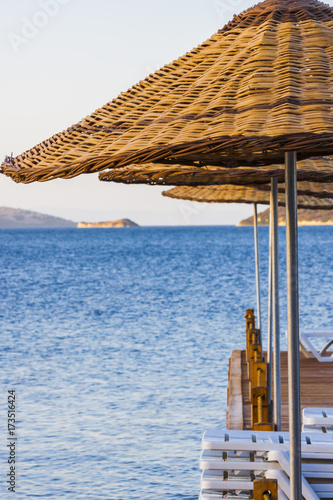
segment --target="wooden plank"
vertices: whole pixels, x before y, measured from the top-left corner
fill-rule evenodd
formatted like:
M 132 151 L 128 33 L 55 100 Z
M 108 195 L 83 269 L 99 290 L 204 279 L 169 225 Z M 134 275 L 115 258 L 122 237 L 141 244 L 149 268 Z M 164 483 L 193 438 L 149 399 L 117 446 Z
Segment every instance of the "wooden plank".
M 242 361 L 242 383 L 243 405 L 243 429 L 247 430 L 251 429 L 251 397 L 249 383 L 247 362 L 246 361 L 246 351 L 242 351 L 241 359 Z
M 229 361 L 229 376 L 228 399 L 227 422 L 227 428 L 231 430 L 234 429 L 243 429 L 243 414 L 242 377 L 241 358 L 242 350 L 234 350 Z

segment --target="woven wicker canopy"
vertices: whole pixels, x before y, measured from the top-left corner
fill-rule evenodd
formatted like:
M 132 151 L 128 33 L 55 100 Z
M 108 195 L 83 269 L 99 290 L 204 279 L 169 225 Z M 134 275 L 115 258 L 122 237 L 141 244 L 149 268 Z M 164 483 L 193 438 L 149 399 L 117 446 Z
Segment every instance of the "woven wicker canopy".
M 73 177 L 80 174 L 140 163 L 158 163 L 201 166 L 207 165 L 227 167 L 264 165 L 284 162 L 284 151 L 297 151 L 299 159 L 333 154 L 333 50 L 333 8 L 315 0 L 267 0 L 240 14 L 203 44 L 150 76 L 75 125 L 15 158 L 7 157 L 1 171 L 18 182 L 44 181 L 60 177 Z
M 252 167 L 242 168 L 224 169 L 217 167 L 186 167 L 177 165 L 171 166 L 149 164 L 151 165 L 140 165 L 115 169 L 100 173 L 99 177 L 101 181 L 110 182 L 118 182 L 132 184 L 144 184 L 178 186 L 222 185 L 229 184 L 245 186 L 255 184 L 259 185 L 262 190 L 271 190 L 269 185 L 272 175 L 283 183 L 285 175 L 285 170 L 283 165 L 264 166 L 259 169 Z M 318 160 L 304 160 L 299 162 L 297 174 L 299 179 L 298 188 L 299 194 L 312 195 L 319 197 L 333 196 L 333 161 L 329 159 L 322 159 Z M 306 180 L 313 178 L 315 173 L 318 183 L 310 182 Z M 281 185 L 280 191 L 284 192 L 284 185 Z
M 318 198 L 324 199 L 333 198 L 333 182 L 327 183 L 308 182 L 304 181 L 302 182 L 298 182 L 297 187 L 298 197 L 302 195 Z M 252 186 L 259 190 L 266 191 L 271 191 L 271 186 L 267 184 L 259 184 Z M 280 184 L 278 188 L 278 192 L 284 194 L 285 192 L 285 184 Z
M 229 185 L 223 186 L 205 186 L 197 187 L 179 186 L 162 193 L 164 196 L 172 198 L 199 202 L 216 203 L 243 203 L 254 204 L 252 203 L 270 205 L 270 193 L 253 187 L 248 187 Z M 312 196 L 298 196 L 298 207 L 308 209 L 333 209 L 333 197 L 324 199 L 316 198 Z M 278 194 L 278 202 L 280 206 L 285 206 L 285 196 L 282 192 Z

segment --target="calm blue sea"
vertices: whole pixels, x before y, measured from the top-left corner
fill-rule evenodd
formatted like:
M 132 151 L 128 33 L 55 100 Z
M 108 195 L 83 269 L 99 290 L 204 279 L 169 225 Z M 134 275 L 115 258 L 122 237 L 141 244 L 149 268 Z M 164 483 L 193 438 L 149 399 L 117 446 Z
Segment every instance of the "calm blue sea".
M 1 339 L 0 362 L 0 498 L 12 498 L 6 483 L 8 470 L 7 391 L 15 387 L 18 407 L 16 499 L 118 500 L 194 500 L 198 497 L 200 474 L 198 466 L 201 436 L 205 429 L 221 427 L 225 425 L 228 358 L 233 348 L 244 348 L 244 314 L 246 308 L 255 307 L 253 228 L 217 227 L 176 228 L 7 230 L 0 230 L 0 309 Z M 319 328 L 332 327 L 332 265 L 333 227 L 300 228 L 300 294 L 301 325 Z M 285 295 L 285 231 L 281 229 L 280 237 L 281 297 L 281 338 L 285 347 L 286 306 Z M 263 298 L 267 297 L 268 228 L 260 228 Z M 266 324 L 266 300 L 264 300 L 264 319 Z

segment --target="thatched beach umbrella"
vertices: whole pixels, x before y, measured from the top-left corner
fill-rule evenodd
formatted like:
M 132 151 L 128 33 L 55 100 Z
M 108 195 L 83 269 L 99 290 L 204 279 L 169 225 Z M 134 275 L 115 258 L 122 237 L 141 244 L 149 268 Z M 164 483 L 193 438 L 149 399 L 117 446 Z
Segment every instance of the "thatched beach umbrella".
M 333 9 L 315 0 L 266 0 L 239 15 L 203 44 L 176 61 L 166 66 L 74 126 L 44 142 L 17 158 L 7 157 L 2 166 L 2 172 L 20 182 L 66 177 L 139 163 L 153 163 L 176 164 L 203 168 L 207 165 L 226 168 L 241 166 L 257 167 L 286 162 L 286 183 L 288 298 L 289 366 L 291 481 L 291 499 L 301 498 L 301 458 L 299 366 L 297 228 L 296 175 L 296 156 L 300 159 L 333 154 L 332 68 L 333 64 Z M 315 175 L 307 180 L 317 180 Z
M 175 187 L 166 191 L 162 192 L 163 196 L 171 198 L 198 202 L 213 203 L 240 203 L 253 204 L 270 205 L 270 190 L 264 190 L 259 186 L 218 185 L 220 186 L 199 186 L 195 187 L 181 186 Z M 309 195 L 298 195 L 298 208 L 318 210 L 319 209 L 328 210 L 333 208 L 333 183 L 332 185 L 332 194 L 327 196 L 326 198 Z M 285 193 L 278 192 L 278 205 L 285 208 Z M 314 183 L 308 183 L 310 189 Z M 314 184 L 314 190 L 318 186 Z
M 243 186 L 255 184 L 261 188 L 270 190 L 270 184 L 273 176 L 279 183 L 284 183 L 285 176 L 285 165 L 279 165 L 261 166 L 260 169 L 253 167 L 223 168 L 209 165 L 201 166 L 188 166 L 177 164 L 172 165 L 156 164 L 135 164 L 130 166 L 108 170 L 99 174 L 99 180 L 104 181 L 132 184 L 141 184 L 175 186 L 183 186 L 224 185 L 228 183 Z M 309 159 L 298 162 L 297 167 L 297 179 L 302 182 L 302 186 L 297 188 L 299 194 L 310 195 L 314 194 L 325 197 L 333 192 L 326 190 L 333 188 L 333 157 Z M 278 190 L 285 192 L 284 184 Z M 310 184 L 312 188 L 308 189 L 309 181 L 317 181 Z
M 74 176 L 79 174 L 138 163 L 161 162 L 168 164 L 232 166 L 283 163 L 285 151 L 297 151 L 299 159 L 333 153 L 333 122 L 331 106 L 332 29 L 333 9 L 315 0 L 267 0 L 240 14 L 204 43 L 172 63 L 167 65 L 75 125 L 43 142 L 17 158 L 7 158 L 3 165 L 3 171 L 19 180 L 37 180 Z

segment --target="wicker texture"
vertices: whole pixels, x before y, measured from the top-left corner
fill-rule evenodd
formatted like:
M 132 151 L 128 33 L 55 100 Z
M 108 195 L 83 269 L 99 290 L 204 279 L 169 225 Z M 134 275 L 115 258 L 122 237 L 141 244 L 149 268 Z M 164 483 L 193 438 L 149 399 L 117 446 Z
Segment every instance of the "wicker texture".
M 298 183 L 297 187 L 298 195 L 302 195 L 314 197 L 319 198 L 333 198 L 333 182 L 327 183 L 323 183 L 309 182 L 303 181 Z M 270 184 L 262 184 L 253 186 L 257 189 L 264 191 L 270 191 L 271 189 Z M 285 184 L 279 184 L 278 191 L 280 193 L 285 193 Z
M 155 73 L 75 125 L 33 148 L 15 159 L 6 157 L 1 170 L 18 182 L 44 181 L 60 177 L 73 177 L 80 174 L 140 163 L 161 163 L 221 166 L 226 167 L 264 165 L 283 162 L 285 150 L 297 150 L 299 159 L 333 154 L 333 8 L 315 0 L 267 0 L 242 13 L 203 44 Z
M 262 190 L 253 187 L 248 187 L 229 185 L 224 186 L 205 186 L 197 187 L 179 186 L 162 193 L 164 196 L 172 198 L 199 202 L 216 203 L 254 203 L 270 205 L 270 192 Z M 316 198 L 312 196 L 304 196 L 302 195 L 298 197 L 298 207 L 309 209 L 333 209 L 333 197 L 324 199 Z M 278 202 L 280 206 L 285 206 L 285 195 L 282 193 L 278 193 Z
M 191 167 L 180 165 L 169 166 L 154 164 L 140 165 L 115 169 L 105 172 L 100 173 L 99 177 L 101 181 L 135 184 L 167 185 L 171 186 L 184 185 L 191 186 L 228 184 L 243 185 L 269 183 L 272 176 L 277 177 L 280 182 L 284 182 L 285 174 L 285 167 L 281 165 L 266 166 L 258 168 L 251 167 L 243 168 L 199 167 Z M 333 183 L 333 160 L 330 158 L 310 159 L 299 162 L 297 171 L 298 181 L 306 181 L 313 180 L 323 184 L 323 187 L 317 186 L 316 192 L 320 192 L 328 189 L 331 191 L 330 183 Z

